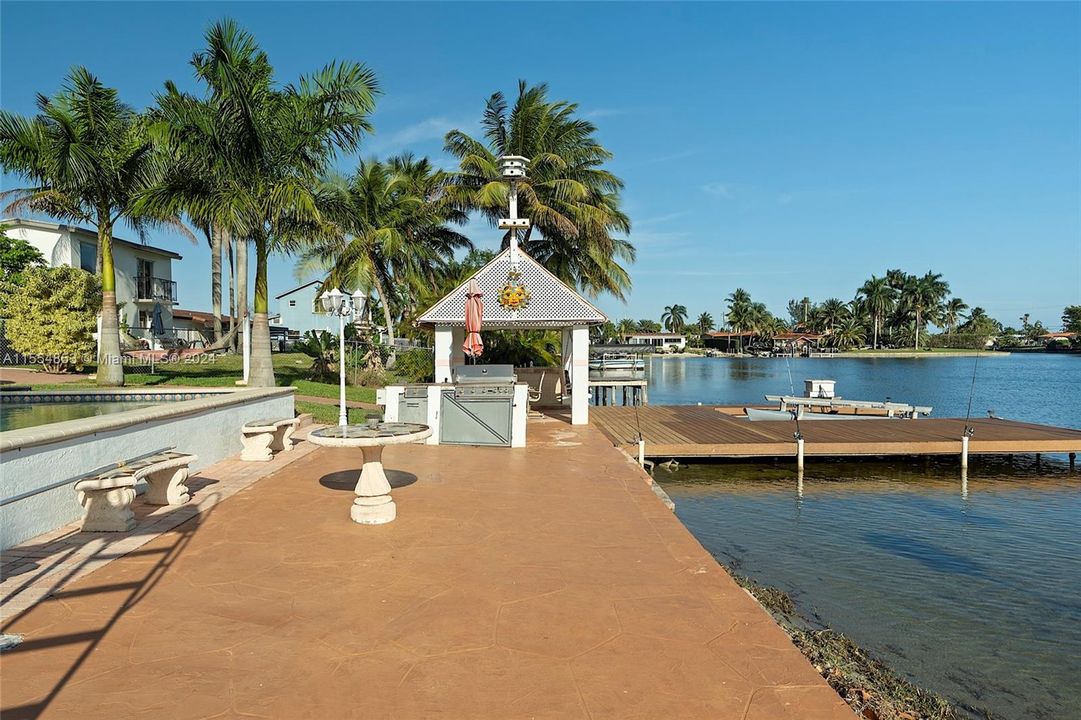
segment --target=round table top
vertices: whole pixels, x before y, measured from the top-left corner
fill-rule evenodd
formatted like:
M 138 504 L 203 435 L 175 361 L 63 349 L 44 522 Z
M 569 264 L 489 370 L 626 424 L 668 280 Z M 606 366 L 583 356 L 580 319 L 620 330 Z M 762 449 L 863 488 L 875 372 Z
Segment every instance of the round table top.
M 357 447 L 412 443 L 430 436 L 433 432 L 427 425 L 411 423 L 382 422 L 373 428 L 365 425 L 332 426 L 315 430 L 309 434 L 308 439 L 318 445 L 344 447 Z

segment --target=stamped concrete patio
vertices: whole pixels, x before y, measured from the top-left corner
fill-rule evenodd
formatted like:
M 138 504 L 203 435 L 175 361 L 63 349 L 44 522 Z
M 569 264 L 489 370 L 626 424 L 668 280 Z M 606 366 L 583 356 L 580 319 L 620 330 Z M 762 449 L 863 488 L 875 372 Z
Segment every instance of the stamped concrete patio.
M 530 446 L 523 450 L 414 446 L 388 448 L 384 456 L 395 491 L 399 519 L 386 526 L 358 526 L 348 519 L 360 452 L 316 449 L 156 538 L 62 588 L 7 623 L 4 631 L 25 635 L 23 645 L 0 656 L 0 712 L 5 720 L 29 717 L 82 718 L 199 718 L 244 716 L 286 718 L 761 718 L 853 718 L 852 714 L 754 600 L 739 588 L 651 491 L 640 471 L 594 429 L 546 420 L 530 424 Z

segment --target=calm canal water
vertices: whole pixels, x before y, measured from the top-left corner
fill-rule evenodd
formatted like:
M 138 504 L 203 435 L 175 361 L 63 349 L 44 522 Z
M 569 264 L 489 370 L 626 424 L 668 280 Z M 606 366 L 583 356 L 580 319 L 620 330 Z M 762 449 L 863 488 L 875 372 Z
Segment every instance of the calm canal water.
M 938 692 L 962 706 L 987 710 L 997 719 L 1081 718 L 1081 471 L 1070 472 L 1064 458 L 973 459 L 966 488 L 962 488 L 957 459 L 899 459 L 887 462 L 847 462 L 810 459 L 801 489 L 791 464 L 694 463 L 670 474 L 660 469 L 654 474 L 675 502 L 677 514 L 708 550 L 741 573 L 790 592 L 803 611 L 845 633 L 918 684 Z M 934 417 L 966 415 L 975 358 L 873 359 L 700 359 L 655 359 L 649 369 L 651 403 L 761 404 L 763 395 L 790 392 L 789 367 L 797 395 L 805 378 L 836 378 L 838 394 L 855 399 L 891 399 L 934 407 Z M 1081 356 L 1039 355 L 979 358 L 971 414 L 984 417 L 988 408 L 1003 417 L 1081 428 Z

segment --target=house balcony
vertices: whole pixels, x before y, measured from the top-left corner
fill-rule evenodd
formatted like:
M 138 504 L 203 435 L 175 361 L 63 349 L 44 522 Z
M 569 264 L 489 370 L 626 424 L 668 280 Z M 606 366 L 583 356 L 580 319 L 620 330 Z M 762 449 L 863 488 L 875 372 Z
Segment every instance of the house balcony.
M 177 282 L 160 278 L 139 275 L 136 279 L 136 301 L 159 302 L 174 304 L 177 302 Z

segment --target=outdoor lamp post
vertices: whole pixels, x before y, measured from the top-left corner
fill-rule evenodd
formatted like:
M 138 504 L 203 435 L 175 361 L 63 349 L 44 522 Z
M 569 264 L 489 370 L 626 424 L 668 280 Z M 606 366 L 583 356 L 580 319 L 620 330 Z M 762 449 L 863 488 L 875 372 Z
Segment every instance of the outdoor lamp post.
M 366 297 L 359 289 L 350 294 L 342 293 L 339 289 L 334 288 L 323 293 L 320 298 L 323 309 L 330 314 L 337 315 L 339 319 L 339 360 L 340 400 L 339 427 L 348 425 L 345 385 L 345 340 L 344 336 L 345 320 L 346 315 L 352 315 L 355 321 L 357 314 L 363 314 L 366 303 Z

